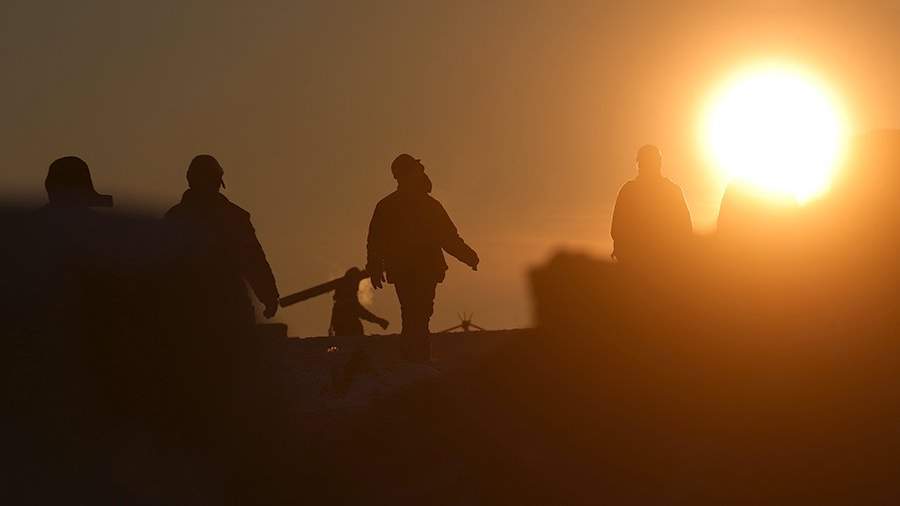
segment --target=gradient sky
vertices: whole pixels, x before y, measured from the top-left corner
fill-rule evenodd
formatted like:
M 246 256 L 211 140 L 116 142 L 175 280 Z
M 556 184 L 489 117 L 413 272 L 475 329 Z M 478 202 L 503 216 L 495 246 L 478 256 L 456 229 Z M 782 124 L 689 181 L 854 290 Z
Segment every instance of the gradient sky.
M 758 59 L 794 60 L 819 74 L 843 98 L 856 130 L 899 126 L 900 10 L 890 4 L 771 2 L 769 7 L 672 2 L 360 2 L 54 2 L 5 0 L 0 7 L 0 97 L 0 193 L 42 202 L 42 183 L 50 160 L 73 153 L 90 163 L 97 189 L 116 196 L 118 206 L 161 214 L 181 197 L 187 163 L 197 152 L 213 153 L 225 167 L 226 196 L 250 211 L 283 295 L 326 280 L 364 262 L 366 229 L 375 203 L 394 188 L 388 164 L 401 151 L 421 157 L 434 183 L 434 196 L 443 202 L 466 239 L 482 256 L 477 274 L 454 261 L 438 298 L 433 330 L 456 324 L 456 312 L 476 312 L 476 322 L 488 328 L 519 327 L 531 321 L 525 272 L 562 246 L 609 254 L 609 221 L 618 187 L 633 174 L 633 153 L 648 141 L 662 146 L 666 175 L 681 185 L 699 231 L 712 228 L 725 182 L 703 159 L 697 134 L 703 102 L 730 72 Z M 279 312 L 294 336 L 322 335 L 328 327 L 329 296 Z M 373 309 L 399 326 L 398 306 L 392 290 L 377 293 Z

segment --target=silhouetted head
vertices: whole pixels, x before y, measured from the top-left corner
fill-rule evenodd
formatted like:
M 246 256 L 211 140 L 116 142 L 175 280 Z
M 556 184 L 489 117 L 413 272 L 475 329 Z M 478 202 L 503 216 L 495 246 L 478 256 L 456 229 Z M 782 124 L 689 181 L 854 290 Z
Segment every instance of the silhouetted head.
M 660 149 L 653 145 L 644 145 L 637 152 L 636 160 L 639 172 L 640 175 L 655 176 L 661 175 L 662 157 Z
M 432 184 L 430 179 L 424 171 L 425 169 L 424 165 L 417 159 L 405 153 L 398 156 L 391 164 L 391 170 L 394 177 L 398 182 L 398 186 L 401 190 L 415 193 L 417 192 L 430 193 L 432 189 Z
M 187 180 L 191 189 L 203 192 L 218 192 L 220 188 L 226 187 L 223 181 L 224 170 L 216 159 L 212 155 L 206 154 L 202 154 L 194 157 L 189 166 L 187 173 Z
M 360 269 L 356 267 L 353 267 L 347 270 L 344 277 L 349 280 L 353 280 L 360 281 L 366 277 Z
M 96 192 L 93 185 L 89 167 L 83 160 L 75 156 L 67 156 L 58 159 L 51 163 L 45 182 L 45 187 L 51 204 L 55 205 L 73 207 L 112 207 L 113 203 L 111 195 L 103 195 Z
M 333 298 L 337 301 L 340 300 L 357 300 L 360 282 L 366 277 L 365 273 L 357 267 L 352 267 L 346 271 L 346 272 L 340 283 L 336 286 Z
M 420 159 L 415 158 L 409 154 L 403 153 L 395 158 L 391 165 L 391 170 L 394 178 L 399 181 L 408 177 L 416 175 L 424 172 L 424 165 L 420 163 Z

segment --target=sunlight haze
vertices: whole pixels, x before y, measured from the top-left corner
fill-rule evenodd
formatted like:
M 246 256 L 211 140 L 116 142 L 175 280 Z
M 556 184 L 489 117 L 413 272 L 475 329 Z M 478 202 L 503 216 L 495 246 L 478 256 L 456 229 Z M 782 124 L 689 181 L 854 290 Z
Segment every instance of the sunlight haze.
M 745 183 L 774 196 L 789 196 L 802 203 L 826 192 L 845 148 L 847 132 L 846 122 L 840 106 L 823 82 L 793 65 L 766 64 L 751 67 L 731 78 L 713 100 L 707 115 L 703 136 L 713 162 L 729 178 Z

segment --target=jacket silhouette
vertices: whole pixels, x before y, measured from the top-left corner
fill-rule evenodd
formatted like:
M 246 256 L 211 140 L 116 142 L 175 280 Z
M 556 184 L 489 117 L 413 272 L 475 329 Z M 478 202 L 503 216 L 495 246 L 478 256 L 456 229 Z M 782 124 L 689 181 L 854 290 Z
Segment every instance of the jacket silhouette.
M 380 325 L 384 330 L 388 325 L 388 321 L 372 313 L 361 304 L 358 297 L 359 283 L 366 277 L 365 273 L 354 267 L 348 270 L 341 282 L 335 290 L 333 298 L 334 301 L 329 332 L 329 336 L 360 336 L 365 335 L 361 319 Z
M 614 244 L 613 257 L 622 262 L 630 263 L 656 262 L 683 248 L 690 239 L 692 232 L 691 216 L 679 186 L 661 175 L 661 155 L 655 146 L 644 146 L 639 150 L 637 159 L 639 176 L 623 185 L 618 195 L 612 219 L 611 234 Z
M 429 319 L 432 315 L 436 285 L 444 280 L 447 266 L 443 253 L 445 251 L 476 270 L 479 260 L 476 252 L 464 242 L 451 219 L 439 201 L 429 195 L 430 181 L 424 171 L 424 167 L 418 160 L 407 154 L 402 154 L 392 162 L 392 172 L 398 183 L 397 190 L 380 201 L 376 206 L 369 228 L 367 247 L 367 269 L 374 287 L 380 288 L 385 279 L 394 285 L 401 305 L 403 326 L 402 333 L 406 335 L 427 336 Z
M 94 207 L 113 207 L 113 196 L 98 193 L 94 188 L 89 167 L 82 159 L 74 156 L 66 156 L 56 160 L 50 165 L 45 182 L 48 199 L 48 203 L 36 211 L 32 217 L 32 224 L 56 242 L 56 246 L 43 253 L 47 255 L 65 257 L 75 264 L 83 257 L 94 259 L 105 258 L 106 264 L 115 260 L 114 252 L 118 247 L 111 245 L 109 221 L 105 216 L 94 211 Z M 92 270 L 87 266 L 86 273 Z
M 226 325 L 248 326 L 254 323 L 253 309 L 244 282 L 248 283 L 257 297 L 266 306 L 265 317 L 273 316 L 277 308 L 279 296 L 274 276 L 253 228 L 248 212 L 229 201 L 218 189 L 224 185 L 222 179 L 223 171 L 214 157 L 200 154 L 192 161 L 188 171 L 189 189 L 184 192 L 181 202 L 170 209 L 165 216 L 165 221 L 176 234 L 181 247 L 182 275 L 190 279 L 188 285 L 195 288 L 188 303 L 195 306 L 199 314 L 208 314 Z

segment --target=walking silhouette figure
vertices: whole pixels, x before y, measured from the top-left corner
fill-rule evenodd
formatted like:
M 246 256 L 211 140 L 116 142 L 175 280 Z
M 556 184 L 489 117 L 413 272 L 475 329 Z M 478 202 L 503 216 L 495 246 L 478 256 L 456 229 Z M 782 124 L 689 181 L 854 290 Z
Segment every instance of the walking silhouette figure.
M 274 276 L 253 228 L 249 213 L 231 202 L 222 194 L 224 169 L 212 155 L 201 154 L 192 159 L 187 171 L 188 188 L 179 202 L 165 214 L 163 227 L 176 253 L 170 255 L 172 264 L 166 306 L 170 314 L 166 320 L 176 327 L 164 337 L 168 348 L 174 350 L 171 376 L 176 380 L 168 391 L 182 409 L 181 431 L 188 442 L 212 449 L 228 467 L 228 472 L 245 479 L 255 473 L 279 452 L 255 425 L 264 420 L 268 430 L 279 433 L 277 426 L 281 422 L 279 388 L 265 343 L 256 333 L 254 309 L 247 286 L 265 306 L 264 317 L 271 318 L 277 310 L 279 295 Z
M 370 223 L 367 244 L 367 271 L 375 288 L 382 288 L 384 280 L 394 285 L 401 306 L 402 334 L 406 337 L 410 359 L 421 361 L 430 361 L 429 319 L 432 315 L 436 286 L 443 281 L 448 267 L 443 255 L 444 250 L 476 271 L 479 261 L 478 255 L 460 236 L 456 227 L 440 202 L 430 196 L 431 183 L 420 161 L 408 154 L 400 154 L 391 165 L 391 171 L 398 183 L 397 190 L 383 199 L 377 204 Z
M 212 155 L 200 154 L 192 160 L 187 172 L 189 187 L 184 193 L 181 202 L 166 212 L 165 219 L 182 247 L 182 273 L 199 293 L 190 294 L 188 306 L 199 315 L 205 313 L 201 321 L 216 322 L 229 331 L 241 328 L 247 330 L 254 324 L 253 310 L 244 283 L 245 279 L 265 307 L 264 317 L 271 318 L 277 312 L 279 296 L 274 276 L 250 220 L 250 214 L 227 199 L 219 190 L 224 187 L 222 167 Z

